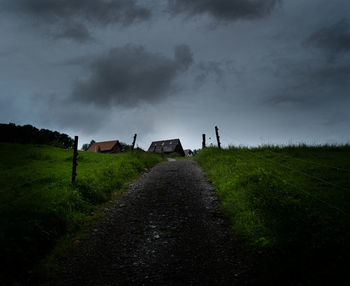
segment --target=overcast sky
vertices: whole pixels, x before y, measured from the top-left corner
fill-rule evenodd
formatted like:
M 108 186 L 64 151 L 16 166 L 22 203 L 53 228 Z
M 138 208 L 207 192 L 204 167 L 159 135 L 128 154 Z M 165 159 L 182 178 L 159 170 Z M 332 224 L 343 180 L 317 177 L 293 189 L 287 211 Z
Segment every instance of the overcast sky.
M 126 0 L 0 0 L 0 123 L 31 124 L 39 128 L 48 128 L 80 137 L 80 145 L 91 140 L 100 141 L 117 139 L 131 144 L 134 132 L 138 134 L 137 145 L 146 149 L 153 140 L 180 138 L 184 148 L 200 148 L 201 134 L 206 132 L 209 143 L 214 143 L 214 125 L 219 127 L 223 145 L 297 144 L 350 143 L 350 0 L 342 0 Z

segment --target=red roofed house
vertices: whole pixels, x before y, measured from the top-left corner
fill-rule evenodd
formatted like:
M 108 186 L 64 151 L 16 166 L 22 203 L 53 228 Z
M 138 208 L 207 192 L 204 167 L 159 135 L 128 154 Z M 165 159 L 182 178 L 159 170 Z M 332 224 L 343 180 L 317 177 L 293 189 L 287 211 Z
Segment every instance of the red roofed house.
M 113 140 L 115 141 L 111 141 L 97 142 L 93 144 L 93 145 L 89 147 L 88 152 L 92 152 L 111 153 L 121 153 L 122 151 L 122 147 L 118 140 Z

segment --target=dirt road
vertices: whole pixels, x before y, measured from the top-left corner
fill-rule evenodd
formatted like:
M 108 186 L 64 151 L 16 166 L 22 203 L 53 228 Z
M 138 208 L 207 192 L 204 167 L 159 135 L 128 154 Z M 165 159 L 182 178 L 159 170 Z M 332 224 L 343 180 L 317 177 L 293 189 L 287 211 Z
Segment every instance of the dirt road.
M 94 230 L 91 238 L 77 246 L 73 251 L 69 258 L 62 263 L 63 268 L 58 285 L 248 285 L 247 279 L 241 273 L 234 242 L 228 232 L 228 226 L 218 209 L 218 202 L 210 185 L 206 180 L 202 169 L 194 161 L 177 161 L 161 163 L 133 182 L 120 200 L 111 207 L 105 217 Z

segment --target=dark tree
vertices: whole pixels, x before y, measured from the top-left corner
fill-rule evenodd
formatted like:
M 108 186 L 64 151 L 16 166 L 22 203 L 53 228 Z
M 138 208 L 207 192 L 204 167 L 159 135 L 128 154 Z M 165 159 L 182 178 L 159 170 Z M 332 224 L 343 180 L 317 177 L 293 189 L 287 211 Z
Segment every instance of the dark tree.
M 38 129 L 32 125 L 28 125 L 20 126 L 13 123 L 7 124 L 0 124 L 0 142 L 16 143 L 39 144 L 50 145 L 58 147 L 67 148 L 73 148 L 74 140 L 66 134 L 63 134 L 56 131 L 52 131 L 47 129 Z
M 87 151 L 94 143 L 97 143 L 93 140 L 91 140 L 89 144 L 85 143 L 87 144 L 83 144 L 82 149 L 83 151 Z
M 127 144 L 123 142 L 120 142 L 120 143 L 122 147 L 122 152 L 127 152 L 131 151 L 132 147 L 132 146 Z

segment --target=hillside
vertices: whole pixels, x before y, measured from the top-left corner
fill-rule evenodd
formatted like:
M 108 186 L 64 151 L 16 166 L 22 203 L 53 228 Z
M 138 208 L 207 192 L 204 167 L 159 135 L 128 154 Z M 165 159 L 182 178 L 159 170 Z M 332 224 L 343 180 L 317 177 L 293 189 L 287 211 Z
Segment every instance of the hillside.
M 0 183 L 1 187 L 0 198 L 0 255 L 5 266 L 1 270 L 1 276 L 13 281 L 13 277 L 20 278 L 22 274 L 32 271 L 33 266 L 51 250 L 59 238 L 67 234 L 77 231 L 86 218 L 102 203 L 108 201 L 113 193 L 118 192 L 127 183 L 149 168 L 162 160 L 159 156 L 140 152 L 120 154 L 106 154 L 79 152 L 76 184 L 73 188 L 71 184 L 72 156 L 73 151 L 49 146 L 0 143 Z
M 313 147 L 290 147 L 232 148 L 225 150 L 214 148 L 206 148 L 195 157 L 205 170 L 214 185 L 221 202 L 222 210 L 230 220 L 233 232 L 239 237 L 249 261 L 255 265 L 254 271 L 258 278 L 259 284 L 300 285 L 316 285 L 326 281 L 336 284 L 347 276 L 347 267 L 350 257 L 350 189 L 349 185 L 350 173 L 350 146 L 335 146 Z

